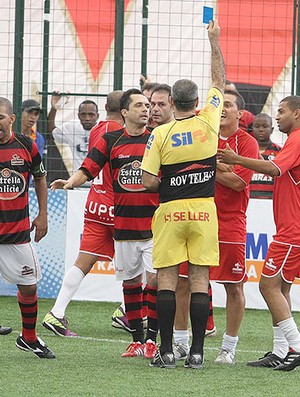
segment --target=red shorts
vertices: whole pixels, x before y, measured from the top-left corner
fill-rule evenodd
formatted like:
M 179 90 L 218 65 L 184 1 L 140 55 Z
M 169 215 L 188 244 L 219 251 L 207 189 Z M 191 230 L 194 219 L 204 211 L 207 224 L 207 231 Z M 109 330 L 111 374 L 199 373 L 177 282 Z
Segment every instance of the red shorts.
M 83 232 L 79 251 L 85 253 L 89 253 L 98 256 L 99 261 L 112 261 L 114 254 L 114 242 L 113 237 L 114 227 L 111 225 L 107 225 L 86 220 L 85 219 Z
M 273 241 L 270 245 L 266 256 L 262 271 L 262 275 L 266 277 L 273 277 L 280 273 L 284 281 L 288 283 L 293 283 L 294 279 L 299 277 L 300 269 L 300 246 L 297 246 Z
M 219 245 L 220 263 L 220 267 L 210 267 L 210 280 L 212 280 L 224 283 L 231 283 L 246 282 L 248 278 L 246 270 L 245 255 L 245 244 L 237 243 L 228 243 L 220 242 Z
M 188 261 L 181 263 L 179 267 L 179 276 L 182 277 L 188 278 Z

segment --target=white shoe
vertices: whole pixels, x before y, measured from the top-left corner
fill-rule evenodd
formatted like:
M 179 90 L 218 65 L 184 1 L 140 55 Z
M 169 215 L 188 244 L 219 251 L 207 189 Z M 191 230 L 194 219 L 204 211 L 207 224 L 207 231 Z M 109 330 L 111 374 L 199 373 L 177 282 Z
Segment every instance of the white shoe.
M 175 343 L 173 347 L 173 351 L 175 358 L 176 362 L 178 360 L 185 359 L 187 358 L 189 351 L 189 346 L 185 344 L 181 343 Z
M 216 364 L 227 364 L 231 365 L 235 364 L 235 355 L 234 353 L 230 351 L 225 349 L 221 349 L 221 350 L 214 362 Z
M 212 329 L 206 329 L 205 334 L 206 337 L 213 337 L 217 335 L 217 330 L 215 325 Z

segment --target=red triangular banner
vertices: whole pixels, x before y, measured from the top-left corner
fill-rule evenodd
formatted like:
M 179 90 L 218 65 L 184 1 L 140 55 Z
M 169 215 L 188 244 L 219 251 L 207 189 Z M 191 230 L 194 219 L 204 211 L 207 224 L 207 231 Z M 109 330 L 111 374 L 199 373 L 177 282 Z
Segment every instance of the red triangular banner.
M 81 44 L 92 74 L 94 80 L 96 80 L 98 76 L 111 45 L 115 32 L 115 0 L 81 0 L 77 1 L 73 0 L 65 0 L 65 3 L 75 27 L 79 39 Z M 126 11 L 130 0 L 125 0 L 125 9 Z

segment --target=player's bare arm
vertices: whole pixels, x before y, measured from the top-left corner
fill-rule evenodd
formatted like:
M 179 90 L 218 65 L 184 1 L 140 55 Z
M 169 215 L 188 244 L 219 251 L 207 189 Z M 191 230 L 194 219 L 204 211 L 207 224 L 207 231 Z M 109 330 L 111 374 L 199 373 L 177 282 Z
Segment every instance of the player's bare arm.
M 143 170 L 142 177 L 142 182 L 145 188 L 149 191 L 153 192 L 157 192 L 159 189 L 160 183 L 160 179 L 156 176 L 151 174 L 146 171 Z
M 220 28 L 217 20 L 209 22 L 208 29 L 208 36 L 210 41 L 211 49 L 211 66 L 212 86 L 218 88 L 223 94 L 225 87 L 226 76 L 225 73 L 225 66 L 223 57 L 220 46 L 219 41 Z
M 35 230 L 34 242 L 39 242 L 47 233 L 48 229 L 47 212 L 47 201 L 48 193 L 47 188 L 46 177 L 40 178 L 39 179 L 35 178 L 35 189 L 37 197 L 38 202 L 39 212 L 37 216 L 33 221 L 31 227 L 31 231 Z
M 272 162 L 264 160 L 256 159 L 249 158 L 238 155 L 230 148 L 228 144 L 226 144 L 226 149 L 218 149 L 218 153 L 217 156 L 218 160 L 222 163 L 231 164 L 238 164 L 244 167 L 252 170 L 258 172 L 266 174 L 273 176 L 279 176 L 280 173 L 279 170 Z
M 50 185 L 51 190 L 55 191 L 57 189 L 66 189 L 64 190 L 73 189 L 74 187 L 78 187 L 84 184 L 88 179 L 88 178 L 84 172 L 80 170 L 78 170 L 67 180 L 62 179 L 58 179 L 52 182 Z

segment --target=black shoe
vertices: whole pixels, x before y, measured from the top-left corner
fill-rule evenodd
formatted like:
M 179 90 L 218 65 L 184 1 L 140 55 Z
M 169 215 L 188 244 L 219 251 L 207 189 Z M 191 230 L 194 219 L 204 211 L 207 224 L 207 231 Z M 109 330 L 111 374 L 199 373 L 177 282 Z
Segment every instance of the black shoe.
M 158 351 L 155 355 L 153 359 L 151 360 L 149 365 L 153 367 L 168 368 L 176 368 L 175 357 L 173 353 L 174 352 L 168 352 L 164 353 L 161 357 L 160 351 Z
M 285 358 L 282 364 L 281 364 L 274 368 L 275 370 L 290 371 L 297 367 L 298 366 L 300 366 L 300 353 L 294 352 L 289 352 Z
M 12 332 L 12 328 L 11 327 L 7 327 L 3 326 L 0 325 L 0 335 L 6 335 Z
M 204 365 L 204 362 L 203 355 L 199 354 L 189 354 L 187 358 L 186 359 L 184 366 L 185 368 L 202 369 L 203 369 Z
M 52 359 L 56 357 L 54 353 L 50 350 L 40 338 L 38 338 L 36 342 L 30 342 L 30 343 L 25 341 L 22 335 L 19 335 L 16 341 L 16 346 L 20 349 L 25 351 L 34 353 L 34 354 L 40 358 Z
M 247 366 L 255 367 L 274 368 L 283 363 L 284 361 L 285 360 L 276 355 L 271 352 L 267 352 L 264 356 L 260 358 L 256 361 L 251 361 L 247 363 Z

